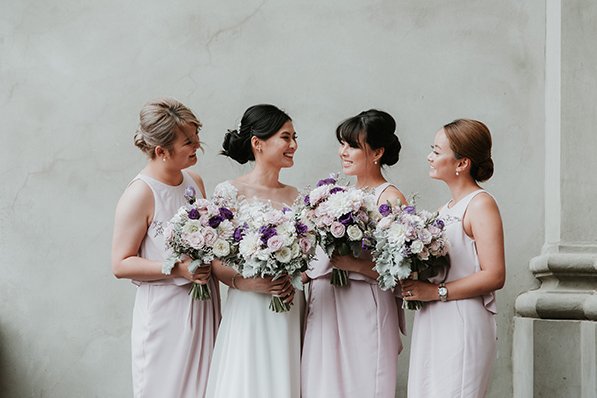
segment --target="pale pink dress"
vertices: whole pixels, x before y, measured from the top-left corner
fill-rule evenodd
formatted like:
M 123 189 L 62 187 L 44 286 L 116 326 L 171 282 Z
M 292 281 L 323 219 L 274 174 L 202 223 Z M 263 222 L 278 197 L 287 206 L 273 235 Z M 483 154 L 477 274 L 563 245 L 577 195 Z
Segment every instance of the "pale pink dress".
M 162 398 L 166 397 L 189 398 L 196 398 L 204 396 L 212 353 L 220 318 L 219 286 L 211 280 L 209 284 L 212 300 L 200 301 L 192 299 L 188 294 L 191 285 L 189 281 L 183 278 L 174 278 L 148 282 L 132 281 L 138 286 L 133 313 L 132 331 L 131 335 L 133 390 L 135 398 Z M 201 192 L 190 175 L 183 171 L 184 179 L 179 186 L 170 186 L 148 176 L 139 174 L 133 181 L 141 180 L 151 188 L 154 196 L 154 213 L 153 220 L 141 245 L 139 256 L 152 260 L 163 261 L 170 255 L 166 252 L 163 231 L 169 221 L 179 208 L 185 204 L 184 191 L 189 186 L 193 186 L 198 194 Z
M 492 368 L 496 355 L 496 324 L 495 319 L 496 309 L 495 294 L 490 294 L 467 299 L 429 302 L 415 316 L 412 333 L 408 389 L 408 396 L 412 398 L 471 398 L 484 397 L 490 382 Z M 470 275 L 481 270 L 474 241 L 465 234 L 462 224 L 462 219 L 471 200 L 484 190 L 477 190 L 464 197 L 450 208 L 446 204 L 440 211 L 441 215 L 454 217 L 456 221 L 448 224 L 446 232 L 450 245 L 449 253 L 451 262 L 446 281 L 453 281 Z M 431 280 L 437 284 L 441 280 Z
M 402 348 L 400 330 L 404 330 L 404 314 L 398 299 L 393 291 L 382 291 L 376 281 L 357 273 L 349 273 L 349 286 L 339 288 L 330 284 L 331 265 L 324 251 L 318 248 L 316 261 L 311 264 L 311 268 L 307 273 L 312 279 L 308 287 L 308 297 L 305 332 L 301 365 L 301 385 L 303 398 L 394 397 L 396 388 L 398 356 Z M 392 184 L 386 183 L 378 186 L 375 192 L 377 201 L 384 190 Z

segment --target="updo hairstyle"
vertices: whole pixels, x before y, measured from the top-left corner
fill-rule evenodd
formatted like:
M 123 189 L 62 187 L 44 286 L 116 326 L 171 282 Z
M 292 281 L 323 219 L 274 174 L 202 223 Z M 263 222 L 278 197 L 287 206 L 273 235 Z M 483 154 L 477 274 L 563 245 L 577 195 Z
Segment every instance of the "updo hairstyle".
M 457 159 L 468 158 L 471 162 L 470 174 L 476 182 L 481 182 L 488 180 L 493 174 L 494 168 L 494 164 L 491 156 L 492 140 L 490 132 L 486 125 L 480 121 L 468 119 L 458 119 L 444 126 L 444 130 L 452 151 Z
M 226 134 L 222 145 L 223 149 L 220 153 L 233 159 L 242 164 L 255 159 L 251 142 L 251 137 L 254 136 L 262 140 L 267 140 L 282 128 L 285 123 L 292 120 L 288 114 L 273 105 L 267 104 L 260 104 L 249 107 L 244 113 L 236 130 L 229 130 Z
M 363 143 L 367 143 L 373 150 L 383 148 L 384 152 L 380 160 L 380 165 L 386 165 L 391 166 L 398 162 L 401 148 L 401 144 L 395 132 L 396 128 L 396 123 L 393 117 L 386 112 L 374 109 L 364 111 L 355 116 L 345 120 L 336 128 L 336 136 L 339 142 L 345 142 L 354 148 L 359 148 L 363 149 Z
M 175 99 L 171 98 L 160 98 L 149 102 L 144 105 L 140 112 L 140 121 L 139 126 L 134 136 L 134 144 L 150 158 L 155 159 L 155 148 L 159 146 L 167 150 L 171 150 L 176 139 L 178 130 L 186 124 L 194 125 L 197 131 L 203 126 L 190 109 Z

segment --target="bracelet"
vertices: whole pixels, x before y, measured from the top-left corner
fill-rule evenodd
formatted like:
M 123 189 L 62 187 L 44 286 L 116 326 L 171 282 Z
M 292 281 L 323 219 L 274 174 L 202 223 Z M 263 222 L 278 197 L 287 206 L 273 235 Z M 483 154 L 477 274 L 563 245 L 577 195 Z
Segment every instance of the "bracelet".
M 235 281 L 236 277 L 237 277 L 241 274 L 237 273 L 232 277 L 231 282 L 231 287 L 238 290 L 238 286 L 237 288 Z

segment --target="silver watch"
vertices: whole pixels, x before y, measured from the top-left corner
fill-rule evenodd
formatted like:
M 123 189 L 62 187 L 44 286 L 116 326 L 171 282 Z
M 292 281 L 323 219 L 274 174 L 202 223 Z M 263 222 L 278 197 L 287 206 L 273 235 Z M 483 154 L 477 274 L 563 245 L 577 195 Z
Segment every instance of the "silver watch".
M 444 283 L 443 282 L 439 284 L 438 291 L 439 300 L 443 302 L 446 302 L 448 298 L 448 290 Z

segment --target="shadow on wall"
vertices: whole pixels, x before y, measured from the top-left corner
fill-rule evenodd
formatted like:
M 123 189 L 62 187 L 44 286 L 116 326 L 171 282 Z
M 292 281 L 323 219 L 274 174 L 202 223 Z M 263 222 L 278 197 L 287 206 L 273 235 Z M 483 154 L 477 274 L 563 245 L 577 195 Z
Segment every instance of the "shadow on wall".
M 10 398 L 25 397 L 26 395 L 27 386 L 23 383 L 19 383 L 19 380 L 26 380 L 26 378 L 23 374 L 20 378 L 18 374 L 26 371 L 23 369 L 17 369 L 17 364 L 22 363 L 22 360 L 16 360 L 13 358 L 16 354 L 15 350 L 8 347 L 9 335 L 9 326 L 0 319 L 0 397 L 5 398 Z

